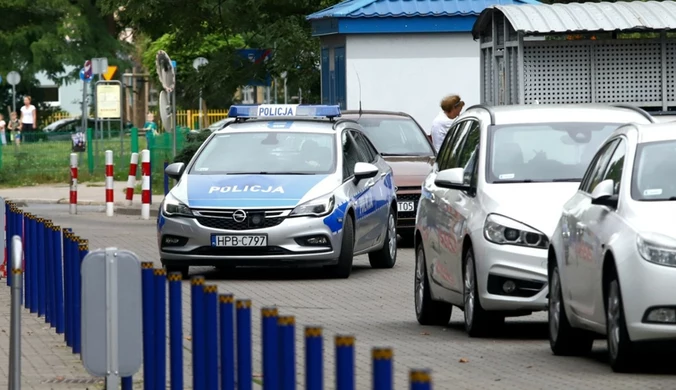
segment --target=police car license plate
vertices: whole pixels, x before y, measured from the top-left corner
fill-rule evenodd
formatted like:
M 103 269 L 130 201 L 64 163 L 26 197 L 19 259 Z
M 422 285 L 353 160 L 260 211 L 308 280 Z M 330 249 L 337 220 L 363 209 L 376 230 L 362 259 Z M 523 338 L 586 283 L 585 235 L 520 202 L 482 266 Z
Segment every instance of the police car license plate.
M 217 247 L 263 247 L 267 246 L 267 235 L 212 235 L 211 240 L 212 246 Z
M 398 212 L 411 212 L 415 211 L 415 206 L 413 201 L 407 201 L 405 202 L 398 202 Z

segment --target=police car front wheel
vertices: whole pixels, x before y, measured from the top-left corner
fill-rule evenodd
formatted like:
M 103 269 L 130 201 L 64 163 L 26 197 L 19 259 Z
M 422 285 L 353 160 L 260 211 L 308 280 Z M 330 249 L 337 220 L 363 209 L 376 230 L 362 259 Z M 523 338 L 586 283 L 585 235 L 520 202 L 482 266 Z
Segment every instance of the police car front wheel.
M 340 255 L 337 264 L 332 266 L 328 266 L 328 270 L 333 278 L 348 278 L 350 275 L 353 262 L 354 250 L 354 224 L 352 216 L 348 216 L 345 220 L 342 238 Z

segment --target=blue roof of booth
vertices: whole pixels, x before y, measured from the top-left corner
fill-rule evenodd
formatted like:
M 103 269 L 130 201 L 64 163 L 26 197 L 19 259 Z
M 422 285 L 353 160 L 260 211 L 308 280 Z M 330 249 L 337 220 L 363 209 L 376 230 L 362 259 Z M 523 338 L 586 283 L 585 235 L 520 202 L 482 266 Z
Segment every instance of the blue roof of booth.
M 362 33 L 408 33 L 431 32 L 470 32 L 477 16 L 485 9 L 494 5 L 533 4 L 541 4 L 535 0 L 347 0 L 333 6 L 306 16 L 313 23 L 313 35 L 324 35 L 340 33 L 349 34 Z M 439 17 L 445 17 L 441 23 Z M 458 19 L 463 19 L 460 24 Z

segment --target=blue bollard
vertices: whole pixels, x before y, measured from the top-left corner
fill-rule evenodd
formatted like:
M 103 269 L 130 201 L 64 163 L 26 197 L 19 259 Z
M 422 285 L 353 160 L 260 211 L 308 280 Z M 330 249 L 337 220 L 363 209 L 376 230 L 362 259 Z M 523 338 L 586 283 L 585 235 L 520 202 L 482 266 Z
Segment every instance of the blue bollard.
M 132 377 L 125 377 L 121 378 L 121 390 L 133 390 L 133 382 Z
M 234 340 L 234 296 L 231 294 L 222 294 L 219 296 L 220 332 L 220 356 L 221 378 L 221 390 L 235 390 L 235 373 L 234 369 L 235 365 Z
M 335 338 L 336 358 L 336 390 L 355 390 L 354 363 L 355 365 L 355 339 L 353 336 L 341 335 L 337 335 Z
M 373 384 L 372 388 L 375 390 L 393 390 L 393 350 L 390 348 L 379 348 L 377 347 L 372 349 L 372 366 Z
M 195 276 L 191 278 L 191 322 L 193 366 L 193 390 L 204 390 L 206 387 L 205 353 L 204 298 L 204 292 L 203 288 L 205 281 L 204 276 Z
M 6 250 L 4 256 L 4 261 L 6 277 L 6 283 L 9 287 L 11 284 L 11 262 L 10 257 L 12 252 L 11 249 L 11 237 L 13 237 L 12 225 L 13 221 L 13 208 L 10 201 L 5 201 L 5 221 L 6 231 L 5 244 Z
M 72 271 L 72 256 L 71 252 L 72 240 L 71 238 L 72 234 L 68 228 L 64 228 L 62 238 L 64 265 L 64 293 L 65 301 L 64 305 L 65 317 L 65 333 L 64 338 L 67 346 L 72 348 L 72 334 L 73 330 L 72 313 L 73 282 Z
M 53 262 L 53 247 L 51 229 L 53 225 L 51 221 L 45 219 L 44 226 L 44 246 L 42 250 L 44 254 L 45 262 L 45 322 L 51 326 L 53 326 L 54 306 L 53 302 L 54 298 L 54 290 L 53 286 L 54 278 L 54 273 L 52 268 Z
M 53 237 L 54 253 L 55 260 L 54 265 L 55 292 L 56 328 L 56 334 L 64 334 L 64 298 L 63 277 L 64 273 L 63 269 L 61 229 L 59 226 L 53 226 L 52 233 Z
M 206 389 L 213 390 L 218 390 L 219 386 L 218 369 L 218 318 L 217 285 L 205 285 L 203 288 L 204 299 L 203 303 L 204 307 L 205 333 L 205 347 Z
M 170 390 L 183 390 L 183 334 L 182 311 L 182 283 L 181 285 L 182 275 L 180 272 L 175 272 L 168 275 L 169 285 L 169 311 L 170 321 L 169 325 L 170 341 Z
M 305 330 L 305 376 L 306 390 L 323 390 L 323 349 L 322 328 L 317 326 L 308 326 Z
M 25 236 L 23 245 L 25 261 L 24 284 L 24 296 L 25 308 L 32 312 L 31 307 L 31 280 L 30 276 L 32 269 L 31 263 L 32 249 L 32 241 L 33 239 L 31 233 L 32 216 L 29 212 L 24 214 L 25 220 Z
M 247 299 L 240 299 L 236 301 L 236 323 L 237 345 L 237 390 L 252 390 L 252 359 L 251 316 L 251 300 Z
M 155 301 L 154 297 L 155 293 L 153 266 L 153 262 L 142 262 L 142 305 L 143 349 L 143 385 L 145 390 L 155 390 L 155 380 L 156 376 L 155 371 L 155 348 L 154 344 L 155 340 L 154 334 L 155 330 Z
M 74 308 L 73 310 L 75 315 L 73 320 L 74 326 L 73 353 L 77 354 L 81 354 L 81 297 L 82 293 L 81 288 L 81 265 L 84 258 L 88 253 L 88 240 L 80 238 L 77 238 L 74 244 L 74 250 L 76 254 L 75 263 L 75 269 L 74 274 L 78 278 L 74 281 L 74 285 L 76 293 L 74 297 Z
M 46 268 L 45 270 L 46 265 L 45 236 L 44 218 L 37 218 L 37 243 L 38 251 L 37 256 L 38 284 L 37 288 L 38 302 L 38 317 L 43 317 L 46 313 Z
M 155 287 L 155 341 L 155 372 L 156 378 L 155 383 L 155 387 L 159 389 L 166 389 L 166 329 L 167 325 L 166 312 L 166 270 L 163 268 L 154 269 Z
M 31 269 L 26 276 L 31 279 L 31 303 L 30 312 L 34 314 L 38 311 L 39 302 L 38 287 L 39 283 L 38 262 L 39 251 L 38 242 L 38 235 L 37 231 L 38 227 L 37 222 L 37 217 L 33 215 L 29 225 L 29 229 L 31 236 L 31 241 L 29 244 L 31 248 L 31 251 L 29 259 Z
M 278 312 L 277 308 L 261 308 L 262 353 L 263 373 L 263 386 L 264 390 L 277 390 L 279 387 L 279 374 L 278 359 L 279 357 L 277 328 Z
M 295 356 L 295 318 L 292 316 L 278 316 L 279 360 L 279 380 L 281 390 L 296 390 Z
M 165 172 L 164 175 L 164 195 L 166 196 L 169 192 L 169 178 L 167 174 Z M 169 164 L 168 161 L 164 161 L 164 168 L 163 172 L 164 172 Z
M 409 374 L 410 386 L 410 390 L 432 390 L 432 384 L 430 371 L 426 370 L 412 369 Z

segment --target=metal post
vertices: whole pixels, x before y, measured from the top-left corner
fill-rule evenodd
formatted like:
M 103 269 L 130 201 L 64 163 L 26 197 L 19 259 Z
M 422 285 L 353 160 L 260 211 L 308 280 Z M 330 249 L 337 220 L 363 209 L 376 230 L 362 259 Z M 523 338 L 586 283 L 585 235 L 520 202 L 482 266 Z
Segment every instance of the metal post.
M 429 370 L 424 370 L 412 369 L 409 374 L 410 388 L 412 390 L 431 390 L 432 386 L 431 375 Z
M 57 334 L 64 334 L 64 303 L 63 272 L 62 249 L 61 228 L 58 226 L 53 226 L 52 233 L 53 237 L 54 253 L 55 258 L 54 267 L 55 289 L 56 287 L 55 296 L 55 308 L 56 330 Z
M 143 318 L 142 322 L 143 332 L 143 388 L 146 390 L 151 390 L 155 389 L 155 367 L 154 357 L 155 349 L 154 345 L 155 339 L 154 333 L 155 329 L 154 321 L 155 313 L 154 306 L 156 302 L 154 298 L 155 293 L 153 273 L 153 262 L 144 262 L 141 264 L 142 270 L 142 287 L 143 291 L 142 302 Z
M 263 385 L 265 390 L 275 390 L 279 388 L 279 363 L 278 340 L 278 331 L 277 327 L 278 317 L 278 309 L 272 308 L 261 308 L 262 350 L 263 374 Z
M 170 386 L 171 390 L 183 390 L 183 334 L 182 311 L 182 297 L 181 284 L 182 274 L 179 272 L 175 272 L 168 275 L 169 285 L 169 312 L 170 322 L 169 326 L 170 340 Z
M 309 326 L 305 328 L 305 385 L 306 390 L 323 390 L 323 349 L 322 328 L 317 326 Z
M 155 289 L 155 343 L 155 376 L 156 374 L 155 385 L 157 389 L 166 389 L 166 301 L 167 281 L 165 268 L 154 269 Z
M 171 92 L 172 98 L 171 97 L 172 111 L 172 125 L 173 129 L 172 146 L 172 153 L 173 151 L 172 157 L 175 158 L 177 151 L 177 126 L 176 103 L 176 94 L 175 89 Z
M 287 79 L 285 76 L 284 81 L 284 104 L 287 104 L 288 102 L 288 92 L 287 83 Z
M 372 388 L 375 390 L 393 390 L 393 365 L 392 360 L 393 356 L 393 352 L 391 348 L 379 348 L 377 347 L 372 349 Z
M 251 327 L 251 299 L 238 299 L 235 304 L 236 308 L 237 361 L 237 390 L 252 390 L 252 350 Z
M 231 294 L 222 294 L 219 296 L 220 334 L 220 356 L 221 378 L 221 386 L 222 390 L 235 390 L 235 377 L 234 330 L 234 296 Z
M 193 384 L 193 390 L 204 390 L 206 387 L 205 353 L 204 351 L 205 347 L 204 304 L 204 292 L 203 288 L 205 280 L 204 276 L 195 276 L 191 278 L 191 315 L 192 337 Z
M 338 335 L 335 337 L 336 375 L 336 390 L 356 390 L 355 383 L 354 371 L 355 361 L 355 340 L 354 336 Z
M 11 315 L 10 338 L 10 367 L 9 390 L 19 390 L 21 387 L 21 304 L 23 284 L 23 257 L 22 242 L 20 237 L 16 235 L 12 237 L 11 270 L 13 278 L 11 288 Z
M 205 389 L 215 390 L 219 388 L 218 353 L 218 298 L 216 285 L 204 285 L 203 290 L 204 296 L 203 300 L 204 308 L 205 358 L 206 374 Z
M 12 85 L 12 94 L 13 98 L 12 102 L 13 112 L 17 113 L 16 112 L 16 90 L 15 85 Z
M 87 86 L 87 82 L 83 80 L 82 83 L 83 84 L 82 88 L 83 92 L 82 97 L 83 98 L 82 105 L 82 132 L 86 134 L 87 124 L 87 120 L 88 116 L 87 111 L 87 92 L 86 94 Z M 87 147 L 92 147 L 89 145 L 87 145 Z
M 279 368 L 280 390 L 296 390 L 295 353 L 295 318 L 292 316 L 278 316 L 278 323 L 279 351 Z
M 107 359 L 108 365 L 108 370 L 105 382 L 107 389 L 118 389 L 120 384 L 118 353 L 119 341 L 118 336 L 118 290 L 117 292 L 118 265 L 116 260 L 117 254 L 117 249 L 110 248 L 105 251 L 106 263 L 105 269 L 106 275 L 106 343 L 108 355 Z
M 199 95 L 199 126 L 200 130 L 204 128 L 203 115 L 203 107 L 202 92 L 202 88 L 200 88 Z M 193 124 L 188 124 L 189 127 L 193 126 L 191 125 Z

